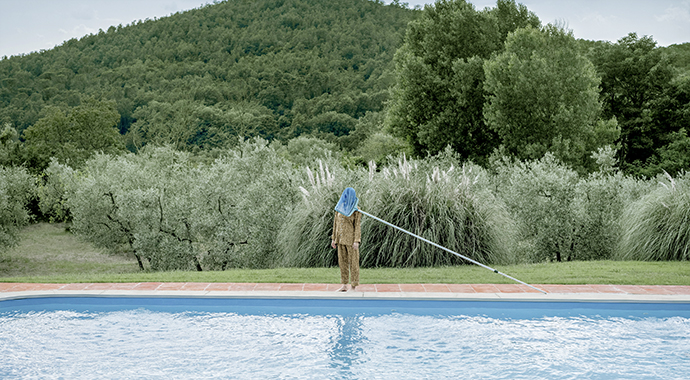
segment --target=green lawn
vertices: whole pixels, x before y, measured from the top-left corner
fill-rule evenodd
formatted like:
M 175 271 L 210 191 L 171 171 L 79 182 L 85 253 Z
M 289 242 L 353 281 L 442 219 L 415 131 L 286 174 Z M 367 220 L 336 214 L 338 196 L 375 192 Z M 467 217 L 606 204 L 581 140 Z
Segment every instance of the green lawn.
M 87 276 L 103 274 L 136 273 L 138 269 L 135 258 L 108 254 L 78 239 L 61 225 L 55 224 L 40 223 L 26 227 L 21 233 L 21 240 L 19 246 L 10 249 L 6 252 L 0 251 L 0 280 L 10 281 L 14 278 L 47 278 L 63 276 Z
M 19 246 L 0 254 L 0 282 L 234 282 L 324 283 L 336 283 L 339 279 L 338 268 L 288 268 L 257 270 L 237 269 L 220 272 L 140 272 L 133 257 L 107 254 L 77 239 L 61 226 L 42 223 L 27 227 L 22 233 L 22 240 Z M 644 262 L 593 261 L 589 262 L 550 263 L 503 266 L 496 266 L 498 270 L 528 283 L 539 284 L 622 284 L 645 285 L 690 285 L 690 262 Z M 467 265 L 455 267 L 400 269 L 391 268 L 361 269 L 361 283 L 513 283 L 513 281 L 478 266 Z

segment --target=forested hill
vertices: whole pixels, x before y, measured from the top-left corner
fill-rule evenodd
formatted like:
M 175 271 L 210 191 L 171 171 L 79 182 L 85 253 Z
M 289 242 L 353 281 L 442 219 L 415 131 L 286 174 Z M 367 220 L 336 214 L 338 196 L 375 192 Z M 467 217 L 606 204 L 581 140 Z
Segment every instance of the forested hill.
M 381 111 L 394 77 L 391 59 L 403 40 L 407 24 L 418 12 L 397 4 L 386 5 L 380 1 L 354 0 L 228 0 L 159 19 L 140 21 L 69 41 L 53 49 L 22 56 L 4 57 L 0 62 L 0 126 L 10 126 L 20 133 L 43 117 L 46 107 L 52 105 L 67 109 L 80 105 L 87 98 L 103 101 L 114 101 L 120 117 L 119 128 L 132 146 L 149 143 L 172 143 L 183 149 L 220 147 L 238 135 L 288 138 L 310 132 L 346 135 L 366 113 Z

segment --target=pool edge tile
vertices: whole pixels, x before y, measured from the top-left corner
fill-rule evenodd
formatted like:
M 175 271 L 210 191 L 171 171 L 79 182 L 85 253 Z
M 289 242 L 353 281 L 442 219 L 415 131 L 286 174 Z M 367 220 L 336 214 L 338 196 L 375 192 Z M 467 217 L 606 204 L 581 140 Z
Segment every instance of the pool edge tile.
M 535 288 L 545 289 L 549 294 L 543 295 L 534 289 L 515 284 L 361 284 L 355 292 L 335 292 L 341 285 L 336 283 L 319 284 L 305 283 L 228 283 L 182 282 L 166 283 L 152 282 L 140 283 L 66 283 L 62 284 L 42 283 L 2 283 L 0 290 L 0 301 L 9 299 L 39 297 L 87 297 L 91 296 L 120 297 L 244 297 L 267 298 L 391 299 L 508 300 L 524 301 L 605 302 L 690 302 L 690 286 L 678 285 L 635 285 L 593 284 L 575 285 L 553 284 L 534 284 Z

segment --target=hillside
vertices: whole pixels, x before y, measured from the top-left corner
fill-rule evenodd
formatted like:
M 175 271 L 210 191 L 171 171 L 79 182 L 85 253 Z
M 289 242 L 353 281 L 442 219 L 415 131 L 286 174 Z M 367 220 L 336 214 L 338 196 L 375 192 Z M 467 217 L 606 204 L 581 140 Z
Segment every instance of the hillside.
M 94 152 L 138 151 L 144 145 L 165 145 L 213 158 L 221 150 L 236 144 L 238 136 L 285 140 L 304 135 L 325 140 L 319 150 L 343 151 L 347 163 L 363 163 L 407 151 L 418 156 L 436 153 L 450 144 L 458 154 L 484 164 L 493 150 L 506 143 L 491 134 L 496 126 L 485 125 L 486 89 L 484 85 L 484 61 L 504 48 L 505 38 L 530 11 L 513 0 L 497 0 L 496 7 L 479 10 L 464 0 L 441 2 L 439 10 L 412 10 L 395 0 L 389 6 L 378 0 L 227 0 L 159 19 L 140 21 L 69 41 L 53 49 L 0 60 L 0 165 L 23 166 L 38 174 L 47 167 L 51 157 L 78 166 Z M 658 48 L 653 38 L 632 33 L 615 43 L 580 40 L 573 48 L 592 62 L 600 79 L 601 120 L 616 120 L 621 136 L 574 145 L 581 170 L 593 170 L 593 145 L 613 143 L 619 168 L 628 174 L 652 177 L 664 171 L 673 174 L 688 168 L 688 118 L 690 106 L 690 43 Z M 405 60 L 414 42 L 414 51 L 437 76 L 423 78 L 416 69 L 411 71 L 412 82 L 401 79 Z M 403 87 L 421 96 L 395 108 L 394 94 Z M 532 130 L 526 138 L 540 137 L 545 141 L 540 153 L 555 140 Z M 532 101 L 509 109 L 512 113 L 544 103 Z M 524 115 L 555 115 L 554 111 L 531 110 Z M 438 53 L 446 54 L 443 65 L 433 69 Z M 454 21 L 446 22 L 437 17 L 439 13 L 450 12 Z M 474 66 L 451 68 L 469 58 Z M 405 33 L 413 34 L 403 46 Z M 402 46 L 397 63 L 392 59 Z M 386 132 L 379 134 L 386 117 Z M 313 139 L 299 144 L 315 145 Z M 534 27 L 541 23 L 534 14 Z M 559 99 L 548 94 L 543 99 Z
M 119 131 L 129 136 L 130 149 L 147 142 L 165 143 L 180 141 L 180 148 L 222 146 L 238 135 L 288 138 L 310 132 L 344 135 L 354 128 L 358 119 L 367 113 L 381 111 L 393 80 L 391 59 L 402 41 L 407 24 L 418 12 L 393 4 L 387 6 L 379 1 L 357 0 L 230 0 L 162 18 L 111 27 L 97 34 L 70 40 L 51 50 L 1 59 L 0 67 L 0 125 L 13 127 L 20 133 L 39 119 L 45 106 L 76 107 L 86 97 L 115 101 L 120 118 Z M 171 136 L 176 132 L 175 125 L 183 126 L 184 136 Z
M 664 53 L 668 56 L 671 63 L 678 71 L 680 75 L 690 75 L 690 41 L 682 44 L 676 44 L 661 48 Z

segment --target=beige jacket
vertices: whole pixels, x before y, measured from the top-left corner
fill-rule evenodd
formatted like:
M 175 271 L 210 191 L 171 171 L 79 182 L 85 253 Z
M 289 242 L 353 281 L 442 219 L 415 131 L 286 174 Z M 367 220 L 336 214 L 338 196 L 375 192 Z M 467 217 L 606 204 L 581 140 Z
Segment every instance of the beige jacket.
M 352 245 L 356 242 L 361 244 L 361 221 L 362 215 L 359 211 L 355 211 L 349 218 L 337 212 L 335 212 L 332 235 L 331 240 L 340 245 Z

